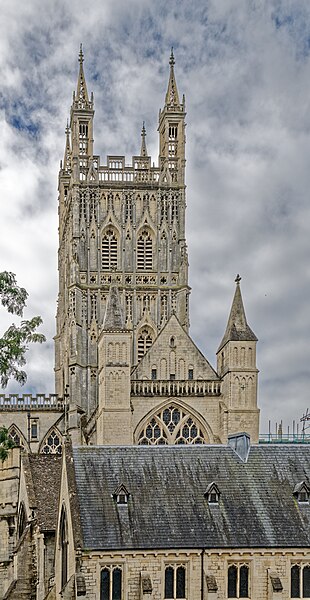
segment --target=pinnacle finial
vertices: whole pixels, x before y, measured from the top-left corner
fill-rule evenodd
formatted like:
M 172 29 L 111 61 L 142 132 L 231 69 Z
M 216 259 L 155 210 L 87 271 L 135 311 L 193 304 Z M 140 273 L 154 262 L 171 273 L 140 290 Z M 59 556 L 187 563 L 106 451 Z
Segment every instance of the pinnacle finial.
M 142 126 L 141 135 L 142 139 L 141 146 L 140 156 L 147 156 L 146 139 L 146 133 L 145 124 L 144 120 Z
M 79 59 L 79 63 L 82 64 L 84 60 L 84 56 L 83 52 L 82 43 L 80 45 Z
M 173 48 L 174 47 L 171 47 L 171 51 L 169 63 L 171 67 L 173 67 L 175 63 Z
M 69 127 L 69 122 L 67 118 L 67 122 L 65 132 L 66 135 L 69 135 L 69 130 L 70 132 Z
M 239 285 L 241 280 L 241 277 L 238 273 L 235 279 L 236 284 Z

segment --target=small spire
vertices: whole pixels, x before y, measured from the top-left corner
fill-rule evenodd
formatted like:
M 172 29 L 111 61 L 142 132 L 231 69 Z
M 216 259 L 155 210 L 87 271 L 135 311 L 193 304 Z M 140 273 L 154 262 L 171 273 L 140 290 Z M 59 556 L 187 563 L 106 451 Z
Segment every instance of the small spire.
M 240 284 L 241 278 L 239 274 L 235 277 L 236 288 L 225 333 L 218 350 L 218 353 L 228 341 L 257 341 L 257 338 L 249 326 L 247 322 L 241 292 Z
M 116 282 L 111 282 L 109 292 L 103 324 L 103 330 L 110 330 L 115 331 L 124 329 L 124 320 L 120 300 L 118 287 Z
M 167 92 L 165 101 L 167 106 L 178 106 L 180 105 L 177 87 L 175 79 L 174 70 L 175 59 L 174 57 L 173 48 L 171 48 L 170 61 L 169 59 L 170 68 L 170 72 Z
M 71 155 L 70 136 L 70 132 L 69 123 L 67 119 L 67 124 L 65 129 L 66 139 L 64 156 L 63 167 L 65 172 L 71 172 Z
M 145 122 L 143 121 L 142 129 L 141 134 L 142 141 L 141 142 L 141 147 L 140 156 L 147 157 L 146 139 L 146 135 Z
M 82 46 L 80 43 L 80 50 L 78 59 L 80 64 L 76 94 L 74 98 L 77 104 L 77 108 L 89 108 L 89 100 L 84 72 L 83 65 L 84 60 L 84 56 Z

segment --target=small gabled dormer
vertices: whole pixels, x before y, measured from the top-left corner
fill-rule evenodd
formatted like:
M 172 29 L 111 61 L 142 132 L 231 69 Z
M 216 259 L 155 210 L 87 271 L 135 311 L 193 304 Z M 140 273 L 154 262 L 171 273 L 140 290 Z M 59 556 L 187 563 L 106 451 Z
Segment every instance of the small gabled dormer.
M 211 482 L 207 487 L 207 488 L 204 495 L 209 505 L 215 505 L 219 503 L 220 493 L 219 489 L 215 482 Z
M 310 493 L 310 488 L 307 482 L 303 481 L 297 484 L 296 483 L 293 493 L 299 503 L 309 503 Z
M 118 505 L 127 505 L 128 503 L 129 498 L 130 494 L 126 488 L 123 484 L 120 484 L 115 490 L 112 495 L 112 496 Z

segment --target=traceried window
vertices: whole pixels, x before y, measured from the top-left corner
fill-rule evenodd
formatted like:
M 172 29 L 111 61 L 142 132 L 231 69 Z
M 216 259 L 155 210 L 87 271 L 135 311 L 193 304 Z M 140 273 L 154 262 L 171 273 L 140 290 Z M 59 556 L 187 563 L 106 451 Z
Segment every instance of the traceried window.
M 291 566 L 291 598 L 310 598 L 310 564 L 303 564 L 297 563 Z
M 159 445 L 176 444 L 180 445 L 191 444 L 202 444 L 206 443 L 204 434 L 200 426 L 188 412 L 175 405 L 172 404 L 167 407 L 163 408 L 148 421 L 139 435 L 138 444 L 143 445 Z
M 102 269 L 108 271 L 112 269 L 117 267 L 117 239 L 115 234 L 113 230 L 109 228 L 105 232 L 102 239 L 102 258 L 101 263 Z
M 186 569 L 184 565 L 176 564 L 172 564 L 165 567 L 165 599 L 186 599 Z
M 151 332 L 149 328 L 148 327 L 144 327 L 140 332 L 138 338 L 138 361 L 142 360 L 141 359 L 153 343 L 153 337 Z
M 19 430 L 18 430 L 14 425 L 9 428 L 8 433 L 9 437 L 13 440 L 16 446 L 21 446 L 19 447 L 25 448 L 26 444 L 24 439 Z
M 41 452 L 45 454 L 58 454 L 58 455 L 62 454 L 62 450 L 61 439 L 60 434 L 54 429 L 48 433 L 48 434 L 45 439 L 42 447 Z
M 101 570 L 100 581 L 100 600 L 122 600 L 122 567 L 119 565 L 108 565 Z
M 143 230 L 139 236 L 137 242 L 137 270 L 145 270 L 147 271 L 152 270 L 153 262 L 153 258 L 152 256 L 153 252 L 152 243 L 152 239 L 150 234 L 147 230 Z
M 228 567 L 228 593 L 227 591 L 228 598 L 249 598 L 249 565 L 245 564 L 233 564 Z

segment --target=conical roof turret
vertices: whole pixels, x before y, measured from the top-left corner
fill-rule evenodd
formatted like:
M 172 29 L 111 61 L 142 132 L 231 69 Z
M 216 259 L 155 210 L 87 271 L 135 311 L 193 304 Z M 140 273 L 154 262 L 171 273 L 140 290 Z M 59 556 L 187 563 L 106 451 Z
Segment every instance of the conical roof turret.
M 171 53 L 169 62 L 170 66 L 170 72 L 167 91 L 165 101 L 166 107 L 179 107 L 180 105 L 178 91 L 174 71 L 174 67 L 175 61 L 174 57 L 173 48 L 171 48 Z
M 247 322 L 242 298 L 240 286 L 241 277 L 238 274 L 235 280 L 236 284 L 236 288 L 226 329 L 224 336 L 220 344 L 217 352 L 219 352 L 228 341 L 257 341 L 257 338 L 249 326 Z
M 121 306 L 119 292 L 117 284 L 113 281 L 110 286 L 107 302 L 104 320 L 103 321 L 103 329 L 106 330 L 113 331 L 124 330 L 125 327 L 124 322 L 123 312 Z

